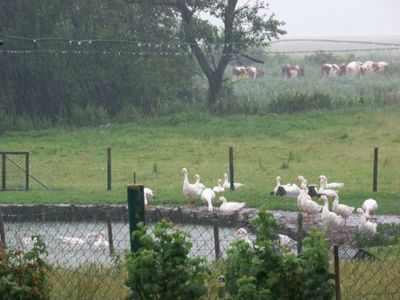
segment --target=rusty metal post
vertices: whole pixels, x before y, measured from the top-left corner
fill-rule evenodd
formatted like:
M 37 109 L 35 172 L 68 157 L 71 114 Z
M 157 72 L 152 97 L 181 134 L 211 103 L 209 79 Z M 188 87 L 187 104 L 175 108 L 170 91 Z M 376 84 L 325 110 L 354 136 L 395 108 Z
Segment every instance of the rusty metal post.
M 107 190 L 110 191 L 111 189 L 111 148 L 107 148 Z
M 339 259 L 339 254 L 338 249 L 340 248 L 336 245 L 334 245 L 334 262 L 335 280 L 335 288 L 336 300 L 340 300 L 342 299 L 341 295 L 340 282 L 340 278 Z
M 378 174 L 378 147 L 375 147 L 374 150 L 374 155 L 373 172 L 373 192 L 377 192 L 377 188 Z
M 234 173 L 233 156 L 233 148 L 231 145 L 229 148 L 229 164 L 230 182 L 230 190 L 233 191 L 234 189 Z
M 219 225 L 218 220 L 216 217 L 213 222 L 214 239 L 215 257 L 217 260 L 220 256 L 220 247 L 219 230 Z

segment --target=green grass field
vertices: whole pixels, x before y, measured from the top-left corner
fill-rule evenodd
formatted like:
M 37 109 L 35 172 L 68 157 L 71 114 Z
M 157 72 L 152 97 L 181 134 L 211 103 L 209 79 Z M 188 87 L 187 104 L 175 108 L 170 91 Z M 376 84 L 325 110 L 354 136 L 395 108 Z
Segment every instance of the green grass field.
M 374 197 L 379 203 L 379 213 L 400 213 L 399 187 L 398 183 L 400 159 L 399 155 L 400 135 L 400 107 L 392 106 L 373 110 L 351 109 L 329 112 L 310 112 L 293 115 L 243 116 L 215 117 L 205 114 L 189 113 L 122 125 L 112 124 L 107 127 L 88 128 L 69 130 L 56 129 L 41 131 L 9 132 L 0 137 L 1 151 L 30 151 L 30 173 L 51 188 L 50 193 L 32 180 L 30 192 L 0 192 L 0 203 L 126 203 L 126 186 L 133 182 L 133 173 L 136 173 L 137 183 L 142 183 L 156 191 L 153 203 L 186 203 L 182 190 L 181 167 L 188 167 L 190 179 L 196 173 L 201 174 L 202 182 L 211 188 L 223 174 L 228 171 L 228 147 L 233 145 L 236 181 L 245 183 L 246 187 L 233 192 L 224 192 L 229 200 L 246 201 L 248 206 L 257 207 L 265 203 L 269 208 L 296 210 L 295 200 L 269 196 L 275 185 L 275 177 L 280 174 L 283 183 L 292 182 L 297 175 L 303 174 L 310 183 L 317 183 L 317 176 L 324 173 L 330 181 L 341 181 L 346 184 L 341 193 L 341 202 L 354 205 L 359 207 L 364 199 Z M 379 147 L 378 193 L 372 193 L 373 147 Z M 112 147 L 112 191 L 106 191 L 106 147 Z M 23 174 L 7 163 L 9 181 L 23 183 Z

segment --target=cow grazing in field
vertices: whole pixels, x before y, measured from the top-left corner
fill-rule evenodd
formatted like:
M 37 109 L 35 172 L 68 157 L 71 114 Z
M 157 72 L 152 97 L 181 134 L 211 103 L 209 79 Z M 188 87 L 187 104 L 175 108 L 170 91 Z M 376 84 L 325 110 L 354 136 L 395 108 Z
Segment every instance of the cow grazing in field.
M 382 72 L 386 70 L 389 64 L 387 63 L 389 62 L 384 61 L 380 61 L 378 62 L 374 62 L 372 65 L 372 69 L 373 67 L 374 72 Z
M 304 77 L 304 69 L 302 66 L 296 65 L 286 64 L 282 66 L 282 74 L 284 79 L 295 79 L 300 77 Z
M 247 74 L 246 72 L 246 68 L 242 66 L 235 66 L 234 68 L 233 66 L 232 73 L 232 80 L 236 80 L 241 76 L 248 76 L 245 74 Z
M 342 63 L 340 64 L 339 65 L 340 71 L 340 75 L 342 75 L 346 74 L 346 68 L 348 64 L 349 63 Z
M 324 78 L 331 77 L 335 77 L 341 74 L 341 71 L 338 65 L 336 64 L 324 64 L 323 66 L 322 64 L 321 71 L 322 75 Z
M 246 73 L 249 78 L 254 79 L 260 78 L 264 76 L 264 71 L 255 67 L 246 67 Z
M 361 67 L 363 63 L 358 61 L 353 61 L 349 63 L 348 63 L 345 70 L 346 74 L 352 76 L 357 76 L 361 74 Z
M 374 73 L 373 64 L 375 63 L 372 61 L 367 61 L 365 62 L 361 65 L 360 70 L 361 75 L 365 75 Z

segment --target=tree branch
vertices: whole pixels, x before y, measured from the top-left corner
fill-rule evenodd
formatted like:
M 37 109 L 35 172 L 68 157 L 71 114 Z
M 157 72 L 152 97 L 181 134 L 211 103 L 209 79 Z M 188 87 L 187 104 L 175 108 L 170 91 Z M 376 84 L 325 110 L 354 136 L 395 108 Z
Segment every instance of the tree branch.
M 240 53 L 240 55 L 248 59 L 261 64 L 264 64 L 264 61 L 257 59 L 245 54 Z

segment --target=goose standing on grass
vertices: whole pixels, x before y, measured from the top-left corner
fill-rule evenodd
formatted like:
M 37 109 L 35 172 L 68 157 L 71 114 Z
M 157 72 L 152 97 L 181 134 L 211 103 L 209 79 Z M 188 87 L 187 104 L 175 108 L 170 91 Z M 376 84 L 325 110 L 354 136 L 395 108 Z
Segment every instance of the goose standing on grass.
M 377 227 L 377 223 L 374 223 L 368 220 L 367 221 L 366 215 L 361 207 L 356 210 L 360 217 L 360 222 L 358 226 L 360 232 L 364 234 L 371 235 L 375 235 L 376 233 Z
M 325 183 L 323 179 L 321 178 L 319 179 L 320 183 L 320 186 L 318 190 L 319 195 L 320 194 L 323 194 L 327 196 L 332 195 L 330 194 L 336 193 L 336 191 L 332 189 L 329 189 L 327 188 Z
M 200 176 L 199 174 L 195 174 L 194 179 L 195 179 L 195 183 L 196 187 L 200 190 L 203 190 L 207 187 L 204 184 L 200 182 Z
M 315 223 L 315 215 L 321 212 L 322 208 L 322 206 L 312 200 L 310 196 L 308 195 L 308 191 L 307 187 L 303 182 L 301 185 L 301 189 L 300 193 L 298 197 L 298 206 L 300 206 L 300 211 L 305 212 L 310 220 L 309 222 Z M 312 216 L 312 220 L 310 217 L 311 216 Z
M 307 180 L 304 176 L 300 175 L 296 178 L 300 183 L 300 185 L 305 184 L 307 187 L 308 183 Z
M 220 193 L 225 191 L 224 187 L 222 185 L 222 181 L 219 177 L 217 186 L 215 186 L 213 187 L 213 191 L 217 193 Z
M 329 209 L 328 199 L 326 195 L 321 195 L 320 198 L 323 202 L 324 200 L 324 205 L 322 211 L 321 218 L 325 226 L 328 230 L 333 227 L 335 228 L 340 227 L 345 225 L 345 219 L 333 212 L 330 212 Z
M 201 190 L 194 184 L 189 183 L 188 176 L 188 172 L 186 168 L 182 168 L 183 182 L 183 193 L 189 200 L 190 204 L 194 204 L 196 200 L 201 194 Z
M 227 202 L 227 200 L 225 197 L 221 196 L 219 199 L 220 202 L 222 202 L 220 209 L 222 211 L 236 211 L 241 209 L 245 207 L 247 203 L 243 202 Z
M 320 175 L 319 177 L 320 183 L 322 179 L 324 189 L 329 189 L 336 190 L 336 191 L 340 189 L 344 186 L 344 183 L 338 183 L 334 182 L 328 183 L 327 177 L 324 175 Z
M 154 194 L 154 193 L 150 188 L 144 187 L 144 204 L 146 208 L 148 205 L 148 201 L 149 201 L 153 198 Z
M 373 218 L 373 217 L 377 211 L 378 207 L 377 201 L 373 199 L 368 199 L 366 200 L 365 200 L 362 206 L 362 208 L 365 213 L 365 215 L 368 221 L 369 218 Z
M 299 195 L 300 191 L 299 187 L 296 184 L 292 183 L 287 184 L 283 185 L 281 183 L 281 178 L 282 177 L 278 176 L 276 178 L 276 186 L 274 189 L 274 194 L 277 195 L 278 190 L 280 186 L 284 189 L 286 193 L 285 195 L 291 197 L 296 197 Z
M 334 192 L 329 195 L 334 197 L 334 200 L 332 206 L 332 211 L 344 218 L 345 222 L 345 226 L 346 224 L 347 218 L 352 214 L 355 209 L 355 207 L 351 207 L 347 205 L 343 204 L 339 204 L 339 197 L 338 193 Z
M 223 185 L 224 189 L 230 189 L 230 182 L 228 180 L 228 174 L 226 173 L 224 173 L 224 180 Z M 234 184 L 234 188 L 237 189 L 244 186 L 246 185 L 242 183 L 239 183 L 235 182 Z
M 212 212 L 213 211 L 213 207 L 212 202 L 215 198 L 216 196 L 213 190 L 209 188 L 205 188 L 201 193 L 201 199 L 205 202 L 207 203 L 207 208 L 208 212 Z

